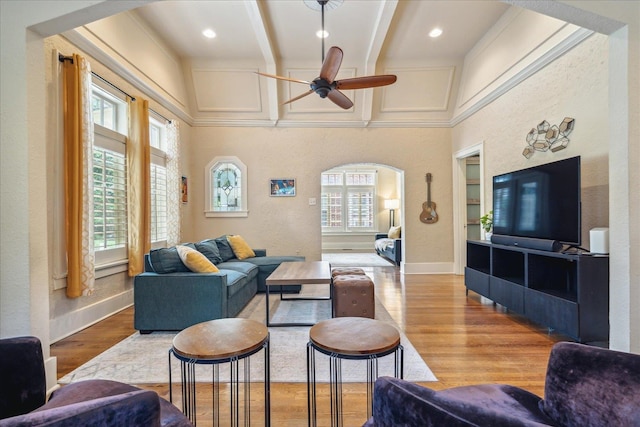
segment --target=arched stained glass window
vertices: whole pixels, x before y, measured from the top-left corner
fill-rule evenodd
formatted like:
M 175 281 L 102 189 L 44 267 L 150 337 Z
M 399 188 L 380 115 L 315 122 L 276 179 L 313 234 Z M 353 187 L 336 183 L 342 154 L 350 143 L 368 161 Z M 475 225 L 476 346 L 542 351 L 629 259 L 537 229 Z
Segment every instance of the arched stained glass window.
M 246 166 L 236 157 L 216 157 L 205 167 L 207 207 L 205 211 L 205 216 L 247 216 Z

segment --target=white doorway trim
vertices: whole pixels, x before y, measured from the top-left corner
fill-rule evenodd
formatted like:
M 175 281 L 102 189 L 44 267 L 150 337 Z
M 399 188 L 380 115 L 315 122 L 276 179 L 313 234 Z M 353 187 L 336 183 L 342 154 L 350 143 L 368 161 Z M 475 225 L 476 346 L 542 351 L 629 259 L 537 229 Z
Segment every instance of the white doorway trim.
M 480 162 L 479 166 L 480 170 L 480 213 L 485 212 L 484 181 L 484 140 L 480 142 L 457 152 L 453 156 L 453 220 L 454 242 L 454 263 L 453 268 L 454 274 L 463 275 L 466 262 L 466 243 L 467 235 L 466 231 L 467 227 L 466 212 L 466 171 L 465 158 L 478 155 Z

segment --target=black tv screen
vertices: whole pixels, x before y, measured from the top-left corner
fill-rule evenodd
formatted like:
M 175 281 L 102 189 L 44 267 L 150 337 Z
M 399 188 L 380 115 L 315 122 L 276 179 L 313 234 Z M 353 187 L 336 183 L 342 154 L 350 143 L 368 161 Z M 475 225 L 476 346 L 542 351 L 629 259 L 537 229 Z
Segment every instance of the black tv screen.
M 556 240 L 563 244 L 580 246 L 581 242 L 581 195 L 580 156 L 575 157 L 508 173 L 493 177 L 493 234 Z

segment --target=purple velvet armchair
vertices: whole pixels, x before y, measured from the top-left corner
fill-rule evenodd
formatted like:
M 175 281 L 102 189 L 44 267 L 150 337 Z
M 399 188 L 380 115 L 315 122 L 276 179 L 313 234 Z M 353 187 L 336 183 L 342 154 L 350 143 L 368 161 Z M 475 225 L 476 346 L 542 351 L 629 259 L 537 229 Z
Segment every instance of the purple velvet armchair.
M 574 343 L 563 342 L 553 345 L 546 374 L 544 399 L 522 389 L 508 385 L 488 384 L 459 387 L 437 391 L 395 378 L 381 377 L 376 381 L 373 402 L 373 417 L 364 424 L 368 427 L 401 426 L 445 426 L 449 427 L 468 426 L 483 426 L 500 427 L 504 426 L 621 427 L 640 426 L 640 355 L 621 352 Z
M 103 380 L 91 380 L 74 383 L 65 386 L 53 392 L 47 403 L 46 396 L 45 371 L 41 344 L 39 339 L 34 337 L 17 337 L 15 338 L 0 339 L 0 426 L 78 426 L 82 425 L 103 426 L 170 426 L 181 427 L 192 426 L 188 419 L 174 406 L 167 401 L 160 398 L 156 392 L 143 390 L 133 386 L 113 381 Z

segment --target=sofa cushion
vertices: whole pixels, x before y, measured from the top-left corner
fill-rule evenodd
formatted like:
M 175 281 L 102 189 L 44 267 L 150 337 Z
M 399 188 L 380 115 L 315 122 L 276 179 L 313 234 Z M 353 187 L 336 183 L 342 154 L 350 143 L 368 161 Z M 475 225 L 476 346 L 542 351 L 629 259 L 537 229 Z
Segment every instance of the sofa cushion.
M 239 260 L 243 260 L 247 258 L 255 257 L 256 255 L 254 252 L 242 236 L 238 235 L 230 235 L 226 237 L 235 255 Z
M 256 257 L 244 260 L 256 265 L 259 269 L 258 280 L 258 292 L 266 292 L 266 280 L 271 273 L 283 262 L 301 262 L 305 261 L 305 257 L 301 256 L 266 256 L 264 257 Z M 274 292 L 299 293 L 302 285 L 286 285 L 284 286 L 271 286 L 270 291 Z
M 70 404 L 66 406 L 42 411 L 32 412 L 19 417 L 3 420 L 2 426 L 45 426 L 53 427 L 103 425 L 157 426 L 161 425 L 160 418 L 160 405 L 157 393 L 149 390 L 137 390 L 128 393 L 98 398 L 93 400 Z
M 220 255 L 222 262 L 228 261 L 229 260 L 235 258 L 235 255 L 228 240 L 226 235 L 214 239 L 219 250 Z
M 150 264 L 154 272 L 161 274 L 180 272 L 188 272 L 192 271 L 182 262 L 175 246 L 169 248 L 164 248 L 151 250 L 149 253 Z M 195 246 L 191 243 L 186 243 L 185 246 L 195 249 Z
M 192 271 L 198 273 L 214 273 L 220 270 L 205 256 L 197 250 L 181 245 L 177 245 L 176 248 L 182 262 Z
M 246 275 L 250 281 L 257 276 L 259 270 L 257 266 L 249 262 L 239 261 L 234 258 L 234 259 L 218 264 L 217 267 L 222 270 L 239 272 Z
M 261 271 L 266 270 L 270 270 L 272 271 L 283 262 L 298 262 L 305 261 L 305 257 L 299 256 L 265 256 L 261 257 L 254 257 L 243 260 L 259 267 Z
M 227 294 L 229 298 L 242 289 L 251 279 L 245 274 L 241 272 L 232 270 L 224 270 L 220 271 L 227 275 Z
M 449 426 L 453 427 L 468 426 L 493 426 L 497 427 L 516 426 L 533 426 L 554 425 L 538 409 L 539 397 L 522 389 L 506 385 L 492 384 L 459 387 L 438 391 L 413 383 L 390 377 L 381 377 L 376 380 L 373 402 L 373 423 L 368 425 L 383 426 Z
M 223 261 L 220 255 L 220 252 L 216 243 L 214 239 L 207 239 L 202 241 L 195 244 L 195 248 L 209 259 L 213 264 L 217 264 Z

